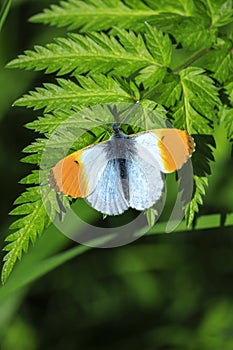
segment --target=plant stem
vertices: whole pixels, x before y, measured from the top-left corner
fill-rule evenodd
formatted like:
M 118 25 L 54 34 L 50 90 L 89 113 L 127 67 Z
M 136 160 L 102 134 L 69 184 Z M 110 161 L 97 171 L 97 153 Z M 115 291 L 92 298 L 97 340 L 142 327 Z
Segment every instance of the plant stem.
M 4 23 L 6 19 L 11 6 L 12 0 L 5 0 L 2 4 L 0 11 L 0 30 L 1 32 Z
M 183 69 L 187 68 L 189 66 L 198 59 L 205 55 L 206 54 L 211 50 L 209 49 L 204 49 L 198 52 L 193 56 L 185 62 L 183 63 L 179 66 L 173 70 L 172 69 L 172 73 L 177 73 Z

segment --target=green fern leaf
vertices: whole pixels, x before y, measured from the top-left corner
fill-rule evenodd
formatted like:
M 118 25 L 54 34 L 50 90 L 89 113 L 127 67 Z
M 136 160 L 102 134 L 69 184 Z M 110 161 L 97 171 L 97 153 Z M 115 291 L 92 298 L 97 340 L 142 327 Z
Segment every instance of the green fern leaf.
M 58 110 L 53 112 L 53 114 L 47 114 L 46 112 L 44 116 L 39 116 L 38 119 L 37 119 L 32 122 L 26 124 L 26 127 L 42 134 L 52 134 L 57 127 L 74 113 L 74 112 L 75 111 L 67 109 L 69 110 Z
M 194 17 L 196 18 L 185 18 L 180 21 L 179 25 L 172 28 L 172 34 L 174 35 L 177 42 L 182 44 L 183 47 L 191 51 L 203 49 L 210 48 L 216 40 L 217 36 L 216 37 L 217 32 L 216 28 L 212 27 L 208 27 L 208 25 L 200 18 Z
M 231 81 L 225 85 L 225 88 L 227 92 L 232 106 L 233 106 L 233 82 L 231 78 Z
M 175 105 L 176 106 L 172 109 L 174 121 L 174 126 L 185 129 L 190 133 L 211 133 L 211 126 L 216 114 L 216 108 L 219 106 L 220 102 L 217 89 L 214 85 L 212 80 L 207 76 L 203 74 L 204 70 L 194 67 L 189 67 L 179 72 L 179 77 L 175 76 L 171 78 L 169 82 L 165 83 L 160 89 L 161 94 L 158 98 L 158 102 L 168 107 Z
M 212 50 L 202 59 L 199 60 L 199 63 L 205 68 L 213 72 L 212 74 L 213 78 L 217 79 L 220 83 L 224 83 L 228 79 L 231 74 L 233 74 L 233 52 L 232 54 L 233 45 L 232 41 L 228 40 L 218 39 L 218 42 L 214 50 Z
M 219 115 L 220 115 L 219 119 L 219 123 L 224 125 L 224 126 L 226 130 L 228 139 L 231 141 L 233 141 L 233 110 L 225 106 L 221 108 Z
M 202 177 L 194 176 L 194 195 L 192 199 L 186 208 L 185 212 L 186 222 L 188 228 L 191 228 L 194 220 L 195 214 L 196 213 L 198 213 L 199 209 L 199 205 L 203 205 L 203 199 L 202 199 L 206 192 L 206 188 L 208 184 L 208 180 L 206 177 Z
M 138 83 L 143 82 L 146 87 L 150 86 L 163 79 L 166 73 L 166 68 L 170 67 L 172 47 L 170 39 L 159 31 L 147 24 L 147 32 L 144 41 L 141 35 L 137 35 L 132 32 L 128 32 L 124 30 L 115 30 L 118 36 L 119 40 L 112 36 L 108 37 L 106 34 L 92 33 L 91 37 L 74 34 L 71 34 L 68 39 L 56 39 L 56 44 L 49 44 L 45 47 L 36 46 L 34 51 L 26 51 L 25 55 L 21 55 L 16 59 L 7 64 L 9 68 L 22 68 L 40 70 L 45 69 L 47 74 L 58 71 L 58 75 L 66 74 L 73 71 L 75 75 L 85 73 L 108 73 L 112 70 L 115 75 L 128 76 L 140 70 L 137 80 Z
M 204 71 L 198 68 L 190 67 L 180 72 L 180 76 L 183 93 L 183 106 L 185 115 L 187 130 L 191 133 L 199 132 L 200 133 L 207 133 L 211 132 L 210 127 L 209 129 L 210 121 L 215 119 L 216 113 L 216 109 L 220 104 L 217 88 L 214 86 L 213 82 L 208 76 L 204 75 Z M 201 129 L 198 124 L 199 122 L 203 125 Z
M 21 179 L 20 183 L 25 185 L 29 185 L 33 184 L 34 185 L 39 184 L 39 171 L 37 170 L 33 170 L 31 174 L 28 175 L 22 179 Z
M 123 76 L 127 76 L 140 69 L 150 65 L 156 65 L 160 64 L 149 52 L 141 36 L 122 31 L 121 34 L 124 39 L 124 46 L 113 36 L 108 37 L 105 33 L 94 33 L 90 36 L 84 36 L 76 34 L 70 34 L 68 39 L 62 38 L 56 39 L 56 43 L 47 45 L 46 47 L 36 46 L 34 51 L 26 51 L 24 55 L 20 55 L 19 57 L 8 64 L 8 68 L 21 68 L 41 70 L 45 69 L 47 74 L 58 71 L 58 75 L 68 74 L 73 71 L 75 74 L 90 73 L 105 73 L 113 69 L 117 73 Z M 125 40 L 126 36 L 128 40 Z
M 38 165 L 40 161 L 41 158 L 40 158 L 39 154 L 33 154 L 26 156 L 21 159 L 21 162 L 26 163 Z
M 146 0 L 147 5 L 153 9 L 161 10 L 164 9 L 164 11 L 171 12 L 177 11 L 181 16 L 192 16 L 194 13 L 194 5 L 193 0 L 156 0 L 158 1 L 150 0 Z M 138 1 L 136 0 L 134 2 L 135 4 L 135 8 L 138 3 Z M 130 0 L 126 1 L 130 4 L 132 4 Z
M 46 112 L 60 108 L 69 109 L 81 104 L 83 106 L 100 103 L 117 102 L 128 102 L 139 98 L 134 97 L 124 90 L 116 81 L 111 78 L 107 78 L 103 76 L 97 76 L 94 78 L 83 77 L 79 76 L 77 79 L 79 85 L 70 80 L 61 79 L 57 79 L 58 85 L 48 83 L 44 84 L 44 88 L 37 88 L 36 91 L 32 91 L 28 94 L 17 100 L 14 105 L 19 106 L 25 106 L 34 108 L 35 110 L 45 108 Z
M 38 201 L 41 197 L 40 189 L 38 185 L 37 187 L 30 187 L 17 198 L 14 203 L 16 205 Z M 14 225 L 14 222 L 10 227 L 11 229 L 13 224 Z
M 172 48 L 172 44 L 167 34 L 163 34 L 163 33 L 148 25 L 147 26 L 147 32 L 145 35 L 147 46 L 152 55 L 157 63 L 157 65 L 149 65 L 140 71 L 138 76 L 136 77 L 136 81 L 139 85 L 141 82 L 144 86 L 146 88 L 154 86 L 157 82 L 161 82 L 165 76 L 168 68 L 170 67 L 171 61 Z
M 216 27 L 220 27 L 232 22 L 233 21 L 233 17 L 232 0 L 210 0 L 208 1 L 202 0 L 203 3 L 206 7 L 208 11 L 209 16 L 211 19 L 211 26 Z
M 170 66 L 172 50 L 172 45 L 168 35 L 164 34 L 160 31 L 155 28 L 148 25 L 147 26 L 147 31 L 145 35 L 146 39 L 147 45 L 152 55 L 155 59 L 157 63 L 158 64 L 162 66 L 168 67 Z
M 6 241 L 10 243 L 5 246 L 4 250 L 8 252 L 4 258 L 4 265 L 2 271 L 2 283 L 5 283 L 13 268 L 17 260 L 21 259 L 23 253 L 27 252 L 29 247 L 30 242 L 35 243 L 37 238 L 51 222 L 56 215 L 60 210 L 59 204 L 57 200 L 55 192 L 50 189 L 47 184 L 46 190 L 44 186 L 44 193 L 42 197 L 40 186 L 30 187 L 14 202 L 18 206 L 9 214 L 13 215 L 22 216 L 11 224 L 10 229 L 16 231 L 6 237 Z M 38 172 L 32 173 L 32 178 L 27 177 L 26 183 L 35 183 L 35 176 L 38 177 Z M 69 202 L 63 200 L 63 199 L 60 195 L 60 205 L 62 205 L 65 211 Z M 48 205 L 50 209 L 50 215 L 49 217 L 46 208 Z
M 179 76 L 171 75 L 168 80 L 160 89 L 161 94 L 157 101 L 170 108 L 172 114 L 173 124 L 175 127 L 188 130 L 189 134 L 213 134 L 212 125 L 217 113 L 220 103 L 218 92 L 211 79 L 205 75 L 203 70 L 195 67 L 190 67 L 180 71 Z M 193 197 L 186 209 L 186 221 L 189 228 L 192 224 L 195 214 L 199 209 L 199 205 L 202 204 L 202 198 L 205 194 L 205 189 L 208 183 L 207 174 L 210 174 L 209 160 L 213 160 L 212 152 L 209 145 L 214 145 L 213 140 L 206 135 L 203 139 L 198 135 L 194 135 L 196 146 L 196 151 L 193 156 L 193 166 L 195 175 L 194 180 L 194 190 Z M 198 169 L 202 169 L 202 173 L 197 173 Z
M 171 107 L 173 106 L 179 101 L 182 94 L 182 86 L 181 86 L 179 77 L 175 75 L 170 75 L 170 77 L 166 80 L 169 80 L 159 87 L 158 90 L 160 94 L 158 98 L 159 103 L 167 107 Z
M 184 6 L 182 0 L 175 4 L 174 2 L 168 1 L 163 2 L 159 1 L 157 6 L 151 1 L 147 1 L 149 6 L 139 1 L 129 1 L 125 2 L 117 0 L 110 0 L 106 1 L 102 0 L 91 1 L 91 0 L 86 1 L 70 0 L 60 2 L 60 5 L 52 5 L 49 9 L 45 9 L 43 12 L 32 17 L 30 21 L 37 23 L 44 23 L 61 27 L 62 26 L 69 26 L 69 29 L 75 29 L 79 28 L 82 31 L 105 30 L 117 26 L 121 28 L 138 30 L 144 27 L 145 22 L 152 24 L 164 24 L 173 19 L 176 19 L 176 16 L 189 16 L 192 9 L 192 0 L 188 6 L 186 0 Z
M 193 196 L 190 202 L 187 206 L 185 212 L 186 222 L 188 227 L 191 228 L 196 213 L 198 213 L 200 205 L 204 204 L 203 203 L 203 198 L 205 194 L 206 189 L 208 185 L 208 177 L 211 173 L 210 162 L 214 161 L 213 152 L 213 148 L 215 147 L 215 143 L 214 139 L 212 135 L 204 135 L 198 134 L 200 135 L 194 135 L 194 140 L 196 144 L 196 150 L 192 157 L 192 161 L 194 176 L 194 183 Z
M 11 242 L 5 246 L 4 250 L 8 252 L 5 256 L 4 259 L 5 262 L 2 271 L 2 283 L 4 283 L 8 277 L 16 261 L 21 258 L 23 252 L 27 252 L 30 241 L 34 243 L 38 235 L 42 233 L 45 227 L 47 227 L 50 221 L 49 220 L 43 203 L 39 194 L 39 188 L 33 188 L 33 190 L 25 192 L 20 198 L 17 203 L 22 202 L 25 204 L 22 204 L 12 211 L 12 215 L 27 215 L 22 218 L 16 221 L 11 225 L 11 229 L 16 229 L 16 231 L 12 234 L 7 237 L 7 242 Z M 31 195 L 33 191 L 33 198 Z

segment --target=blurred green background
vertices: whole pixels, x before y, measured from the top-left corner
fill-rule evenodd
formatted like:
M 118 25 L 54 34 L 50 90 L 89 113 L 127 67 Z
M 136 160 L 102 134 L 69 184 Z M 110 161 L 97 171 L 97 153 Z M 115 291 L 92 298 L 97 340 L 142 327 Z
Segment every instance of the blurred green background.
M 36 266 L 38 277 L 45 264 L 53 260 L 42 260 L 55 253 L 68 247 L 73 249 L 77 246 L 53 228 L 47 230 L 37 243 L 17 266 L 7 284 L 0 288 L 0 350 L 73 349 L 161 349 L 186 349 L 229 350 L 233 349 L 233 235 L 232 228 L 221 227 L 217 229 L 157 235 L 145 237 L 130 245 L 112 249 L 91 249 L 28 284 Z M 11 107 L 13 101 L 31 88 L 53 79 L 53 75 L 5 69 L 5 64 L 26 49 L 30 49 L 36 44 L 43 44 L 51 41 L 53 37 L 65 35 L 65 29 L 58 29 L 28 23 L 27 19 L 51 3 L 50 1 L 15 1 L 0 36 L 0 131 L 1 199 L 0 203 L 1 221 L 0 244 L 2 248 L 11 220 L 7 214 L 13 207 L 13 202 L 24 188 L 17 182 L 30 171 L 31 166 L 18 162 L 22 156 L 21 150 L 33 140 L 35 135 L 24 128 L 24 124 L 35 119 L 37 114 L 30 110 Z M 225 215 L 233 210 L 233 185 L 231 153 L 231 146 L 226 140 L 225 130 L 219 125 L 216 134 L 216 148 L 214 152 L 216 163 L 211 164 L 212 174 L 209 179 L 209 187 L 200 214 L 221 213 L 223 220 Z M 170 184 L 164 216 L 168 214 L 176 194 Z M 174 176 L 167 180 L 172 184 Z M 5 254 L 1 253 L 1 260 Z

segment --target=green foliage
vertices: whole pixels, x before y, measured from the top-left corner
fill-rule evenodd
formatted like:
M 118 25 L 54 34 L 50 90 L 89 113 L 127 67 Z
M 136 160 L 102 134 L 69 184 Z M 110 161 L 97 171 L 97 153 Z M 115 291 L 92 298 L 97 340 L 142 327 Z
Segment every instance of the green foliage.
M 233 69 L 233 56 L 232 52 L 233 44 L 231 40 L 224 39 L 220 38 L 222 39 L 219 39 L 214 47 L 213 51 L 209 52 L 203 59 L 202 63 L 204 67 L 212 72 L 212 76 L 221 83 L 223 83 L 228 80 L 230 74 L 232 73 Z
M 71 0 L 67 1 L 63 1 L 58 5 L 52 5 L 50 9 L 45 9 L 43 13 L 36 15 L 31 18 L 32 22 L 49 24 L 59 26 L 69 26 L 69 29 L 75 29 L 79 28 L 83 31 L 106 30 L 115 26 L 128 29 L 141 30 L 144 26 L 144 22 L 152 23 L 153 24 L 158 23 L 163 24 L 172 18 L 176 19 L 177 16 L 190 16 L 192 9 L 192 1 L 187 2 L 179 1 L 157 1 L 156 4 L 150 0 L 143 3 L 140 1 L 132 1 L 128 0 L 124 3 L 117 0 L 110 0 L 84 1 Z
M 233 11 L 232 6 L 232 1 L 230 0 L 224 1 L 226 0 L 213 0 L 209 1 L 202 0 L 203 3 L 207 10 L 208 15 L 211 19 L 211 26 L 220 27 L 232 22 Z
M 186 209 L 187 225 L 190 228 L 193 222 L 195 213 L 197 213 L 199 210 L 199 205 L 202 205 L 203 203 L 203 199 L 201 198 L 205 195 L 207 184 L 208 186 L 208 181 L 206 177 L 202 177 L 194 176 L 194 180 L 195 188 L 194 195 L 192 199 Z
M 232 141 L 232 115 L 233 85 L 230 79 L 233 75 L 232 54 L 232 1 L 228 0 L 189 1 L 179 0 L 153 1 L 127 0 L 123 1 L 113 0 L 84 1 L 70 0 L 52 6 L 30 20 L 60 27 L 67 25 L 69 29 L 78 29 L 80 33 L 68 33 L 66 38 L 58 38 L 44 46 L 35 46 L 34 50 L 26 51 L 8 64 L 9 68 L 43 70 L 47 73 L 56 73 L 57 79 L 55 83 L 46 83 L 18 99 L 14 105 L 46 110 L 45 114 L 26 126 L 43 136 L 24 149 L 24 153 L 29 153 L 22 161 L 40 166 L 41 156 L 49 141 L 49 137 L 59 125 L 67 120 L 74 113 L 86 106 L 112 102 L 134 102 L 139 100 L 143 103 L 161 104 L 166 109 L 168 117 L 175 127 L 187 130 L 195 138 L 196 150 L 193 158 L 194 176 L 194 191 L 192 200 L 186 209 L 186 224 L 191 227 L 202 203 L 211 170 L 209 162 L 213 161 L 212 150 L 214 146 L 214 126 L 223 121 L 228 131 L 228 137 Z M 10 214 L 23 216 L 10 226 L 14 231 L 6 240 L 10 242 L 5 248 L 8 252 L 5 258 L 2 279 L 5 282 L 15 263 L 27 250 L 30 241 L 35 242 L 37 235 L 41 233 L 60 209 L 54 193 L 48 189 L 47 200 L 53 203 L 53 209 L 49 220 L 41 200 L 38 173 L 34 172 L 22 180 L 22 184 L 37 185 L 31 187 L 16 200 L 17 207 Z M 103 130 L 97 128 L 92 136 L 84 137 L 76 146 L 76 150 L 103 137 Z M 64 134 L 55 139 L 53 146 L 62 145 Z M 155 213 L 148 212 L 147 216 L 152 226 Z M 82 127 L 91 126 L 91 121 L 82 121 Z M 68 128 L 67 134 L 74 132 L 73 125 Z
M 113 79 L 110 77 L 106 77 L 102 75 L 99 75 L 91 78 L 89 77 L 81 77 L 83 76 L 76 77 L 78 84 L 70 80 L 61 78 L 57 79 L 57 85 L 49 83 L 45 83 L 43 88 L 37 88 L 36 91 L 33 91 L 19 99 L 15 103 L 14 105 L 31 107 L 37 109 L 45 108 L 46 113 L 57 108 L 69 109 L 79 104 L 85 106 L 102 102 L 105 103 L 114 101 L 123 102 L 132 100 L 132 96 L 130 94 L 130 86 L 128 92 Z M 134 100 L 137 100 L 136 96 Z
M 0 31 L 1 31 L 3 26 L 6 19 L 11 6 L 11 2 L 13 1 L 10 0 L 6 0 L 2 1 L 2 3 L 0 7 Z
M 208 24 L 202 22 L 198 16 L 194 18 L 187 18 L 182 20 L 179 26 L 176 27 L 173 34 L 178 42 L 182 43 L 183 47 L 189 50 L 199 50 L 205 48 L 210 48 L 216 40 L 216 34 L 217 30 L 213 27 L 209 27 Z
M 178 81 L 176 76 L 169 77 L 169 82 L 162 85 L 160 89 L 161 93 L 158 101 L 168 107 L 173 107 L 172 112 L 174 120 L 174 125 L 180 128 L 186 129 L 190 134 L 201 133 L 211 133 L 211 124 L 214 120 L 216 113 L 214 109 L 221 103 L 218 97 L 218 92 L 212 81 L 208 76 L 203 74 L 205 70 L 194 67 L 189 67 L 180 71 L 179 74 Z
M 8 252 L 5 256 L 5 263 L 2 272 L 2 278 L 4 282 L 11 271 L 17 259 L 21 259 L 22 253 L 27 251 L 29 244 L 30 240 L 34 243 L 36 239 L 37 234 L 41 234 L 44 229 L 49 223 L 45 208 L 41 198 L 39 186 L 31 188 L 20 197 L 15 202 L 18 206 L 10 213 L 13 215 L 24 215 L 23 218 L 17 220 L 12 224 L 10 228 L 16 230 L 13 234 L 10 234 L 7 238 L 7 242 L 9 242 L 4 249 L 4 250 Z
M 224 126 L 226 130 L 228 138 L 232 141 L 233 139 L 233 111 L 231 107 L 231 109 L 224 106 L 220 111 L 220 124 L 221 122 Z

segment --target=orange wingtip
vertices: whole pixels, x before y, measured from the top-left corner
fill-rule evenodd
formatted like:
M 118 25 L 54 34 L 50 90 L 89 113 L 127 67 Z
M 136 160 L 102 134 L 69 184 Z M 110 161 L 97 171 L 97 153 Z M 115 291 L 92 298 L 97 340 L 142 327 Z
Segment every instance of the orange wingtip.
M 70 196 L 74 198 L 83 197 L 88 194 L 88 185 L 84 170 L 84 166 L 80 160 L 80 152 L 75 152 L 70 155 L 59 161 L 50 171 L 48 179 L 50 187 L 56 191 L 56 192 L 64 194 Z
M 155 131 L 157 135 L 161 139 L 158 141 L 158 145 L 163 162 L 165 171 L 170 172 L 180 169 L 183 165 L 191 156 L 195 149 L 195 144 L 193 139 L 191 135 L 190 135 L 185 131 L 177 129 L 169 129 L 163 129 Z

